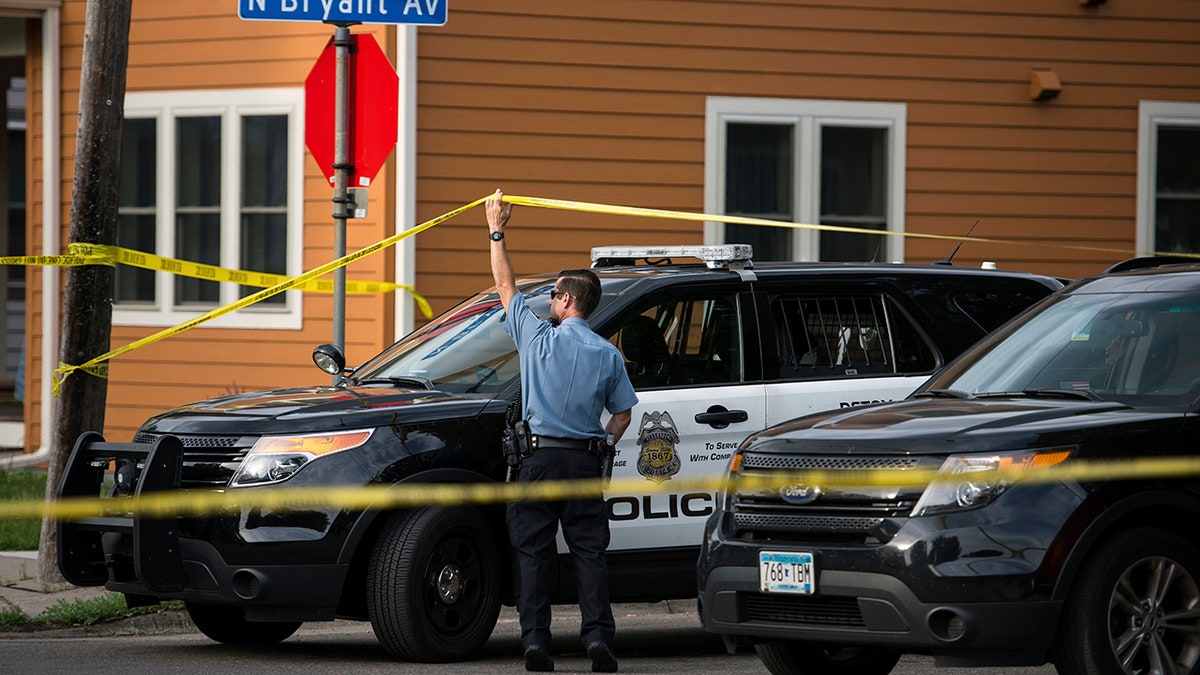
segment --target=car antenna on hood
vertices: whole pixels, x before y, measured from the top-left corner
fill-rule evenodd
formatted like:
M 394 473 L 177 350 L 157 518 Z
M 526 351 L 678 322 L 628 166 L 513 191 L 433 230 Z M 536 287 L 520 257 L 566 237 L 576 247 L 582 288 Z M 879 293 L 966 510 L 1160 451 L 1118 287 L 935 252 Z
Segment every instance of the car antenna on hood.
M 957 253 L 962 244 L 971 234 L 980 221 L 977 219 L 969 229 L 967 233 L 956 245 L 950 256 L 945 259 L 932 261 L 934 265 L 952 265 L 952 259 Z

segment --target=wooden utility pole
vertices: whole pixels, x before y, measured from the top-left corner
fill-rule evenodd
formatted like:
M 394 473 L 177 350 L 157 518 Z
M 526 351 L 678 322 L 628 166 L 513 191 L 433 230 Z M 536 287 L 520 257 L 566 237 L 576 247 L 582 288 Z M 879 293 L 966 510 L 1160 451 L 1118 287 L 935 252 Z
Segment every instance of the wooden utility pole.
M 132 0 L 88 0 L 85 23 L 69 241 L 110 245 L 116 244 L 120 142 L 122 129 Z M 110 349 L 114 267 L 101 265 L 67 267 L 60 353 L 61 362 L 78 366 Z M 54 430 L 42 430 L 53 435 L 47 484 L 47 499 L 53 499 L 74 440 L 85 430 L 103 431 L 107 379 L 77 371 L 65 380 L 55 403 Z M 42 523 L 38 560 L 38 580 L 43 584 L 63 581 L 57 567 L 57 535 L 54 521 L 47 519 Z M 56 204 L 44 204 L 45 209 L 57 208 Z M 58 92 L 44 92 L 52 97 Z

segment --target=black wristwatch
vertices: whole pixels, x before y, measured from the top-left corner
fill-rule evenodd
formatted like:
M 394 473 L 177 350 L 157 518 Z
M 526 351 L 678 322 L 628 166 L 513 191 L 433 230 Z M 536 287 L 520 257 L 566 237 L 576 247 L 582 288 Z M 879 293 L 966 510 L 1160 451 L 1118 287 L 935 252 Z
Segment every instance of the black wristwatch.
M 504 235 L 503 231 L 499 230 L 497 231 L 491 231 L 489 234 L 489 238 L 493 241 L 500 241 L 504 239 Z

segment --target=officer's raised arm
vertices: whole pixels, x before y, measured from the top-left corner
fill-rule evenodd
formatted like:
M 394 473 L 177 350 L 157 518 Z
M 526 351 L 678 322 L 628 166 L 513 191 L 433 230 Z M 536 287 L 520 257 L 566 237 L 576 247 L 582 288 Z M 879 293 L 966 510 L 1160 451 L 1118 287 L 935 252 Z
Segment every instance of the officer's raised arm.
M 512 204 L 504 202 L 501 190 L 497 189 L 495 193 L 485 201 L 485 211 L 489 230 L 491 266 L 495 284 L 506 313 L 511 300 L 516 291 L 514 271 L 504 238 L 504 228 L 511 214 Z

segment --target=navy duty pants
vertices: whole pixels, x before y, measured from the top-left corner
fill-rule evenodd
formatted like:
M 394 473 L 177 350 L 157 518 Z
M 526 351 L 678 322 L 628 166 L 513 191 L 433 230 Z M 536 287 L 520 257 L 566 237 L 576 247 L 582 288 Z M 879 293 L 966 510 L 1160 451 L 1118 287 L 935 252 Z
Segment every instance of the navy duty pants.
M 579 602 L 582 617 L 580 635 L 583 645 L 598 641 L 612 647 L 615 634 L 615 624 L 609 600 L 608 573 L 605 551 L 609 543 L 607 508 L 602 498 L 590 498 L 554 502 L 526 501 L 512 503 L 508 505 L 509 534 L 519 565 L 519 585 L 517 599 L 523 646 L 539 645 L 549 648 L 551 614 L 550 591 L 550 574 L 556 554 L 556 532 L 561 522 L 564 537 L 573 557 L 577 577 Z M 523 460 L 519 476 L 521 482 L 578 479 L 596 479 L 600 477 L 600 459 L 586 451 L 544 447 Z

